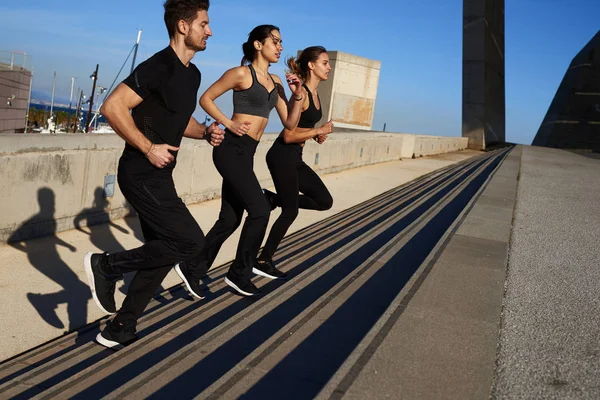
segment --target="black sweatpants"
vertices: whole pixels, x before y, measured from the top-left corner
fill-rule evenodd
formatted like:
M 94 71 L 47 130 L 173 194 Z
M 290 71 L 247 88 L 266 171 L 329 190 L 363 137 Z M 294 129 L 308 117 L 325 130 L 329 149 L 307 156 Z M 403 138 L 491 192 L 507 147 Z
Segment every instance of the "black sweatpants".
M 200 279 L 212 265 L 223 243 L 236 229 L 240 225 L 244 210 L 248 213 L 243 226 L 234 261 L 229 271 L 236 280 L 245 281 L 251 279 L 251 273 L 263 239 L 265 235 L 270 213 L 270 207 L 253 170 L 254 162 L 254 156 L 258 142 L 248 135 L 238 136 L 226 130 L 223 142 L 213 149 L 213 161 L 218 171 L 223 178 L 221 203 L 221 208 L 218 220 L 206 236 L 205 245 L 197 258 L 188 262 L 193 274 Z
M 135 164 L 121 158 L 118 174 L 119 186 L 125 198 L 137 212 L 146 244 L 134 249 L 115 253 L 109 255 L 109 265 L 113 271 L 122 273 L 136 271 L 128 290 L 126 298 L 115 319 L 119 321 L 137 320 L 141 315 L 163 280 L 176 263 L 192 258 L 198 255 L 204 243 L 204 235 L 198 224 L 177 194 L 171 174 L 166 171 L 155 171 L 143 174 L 135 174 Z
M 282 208 L 282 212 L 272 227 L 265 245 L 259 258 L 266 260 L 271 260 L 276 250 L 287 231 L 297 216 L 299 208 L 314 210 L 326 210 L 332 208 L 333 198 L 319 176 L 302 160 L 302 153 L 303 147 L 298 144 L 285 144 L 283 138 L 279 137 L 268 152 L 266 159 L 277 193 L 276 204 Z

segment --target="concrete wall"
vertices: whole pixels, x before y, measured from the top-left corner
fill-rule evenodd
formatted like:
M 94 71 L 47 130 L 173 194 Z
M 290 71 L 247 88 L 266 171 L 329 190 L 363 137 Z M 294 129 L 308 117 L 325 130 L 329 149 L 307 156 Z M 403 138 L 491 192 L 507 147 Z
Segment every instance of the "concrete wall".
M 372 128 L 381 62 L 337 51 L 329 51 L 331 69 L 328 80 L 321 83 L 319 87 L 319 95 L 321 100 L 323 116 L 320 125 L 331 119 L 335 122 L 335 127 L 368 130 Z
M 504 27 L 504 0 L 463 0 L 463 136 L 470 138 L 469 147 L 476 149 L 485 149 L 486 145 L 505 142 L 505 94 Z
M 469 147 L 469 138 L 456 138 L 440 137 L 421 135 L 406 135 L 405 141 L 408 141 L 404 147 L 406 152 L 412 151 L 412 157 L 420 157 L 446 153 L 463 150 Z M 408 154 L 404 152 L 403 158 L 408 158 Z M 409 142 L 414 139 L 414 146 Z
M 0 135 L 0 189 L 3 194 L 0 198 L 0 243 L 42 236 L 74 228 L 75 221 L 81 221 L 82 226 L 122 217 L 131 212 L 116 183 L 110 184 L 116 174 L 118 162 L 123 148 L 123 141 L 116 135 L 83 135 Z M 304 161 L 321 174 L 387 161 L 458 151 L 467 148 L 468 138 L 440 137 L 376 132 L 362 133 L 335 132 L 322 146 L 311 140 L 304 149 Z M 185 139 L 182 144 L 174 177 L 180 196 L 188 204 L 210 199 L 220 195 L 221 179 L 212 162 L 212 148 L 204 142 Z M 265 161 L 266 153 L 278 135 L 265 133 L 255 155 L 255 173 L 264 185 L 271 186 L 271 179 Z M 113 189 L 115 194 L 106 198 L 104 193 Z

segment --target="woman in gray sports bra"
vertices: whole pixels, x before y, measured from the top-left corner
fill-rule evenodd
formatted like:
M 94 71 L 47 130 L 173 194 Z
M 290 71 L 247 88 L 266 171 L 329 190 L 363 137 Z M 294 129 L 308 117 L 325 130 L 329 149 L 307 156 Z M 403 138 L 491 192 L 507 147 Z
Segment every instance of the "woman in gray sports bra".
M 200 104 L 207 113 L 226 128 L 225 136 L 217 151 L 213 151 L 213 162 L 223 178 L 222 191 L 222 203 L 218 221 L 207 234 L 202 252 L 197 258 L 180 265 L 183 273 L 195 279 L 201 278 L 212 265 L 221 246 L 240 224 L 244 210 L 248 213 L 244 223 L 235 258 L 225 278 L 225 282 L 239 294 L 247 296 L 258 294 L 258 290 L 251 281 L 251 272 L 262 273 L 256 267 L 256 259 L 265 234 L 270 213 L 270 206 L 253 171 L 253 157 L 257 146 L 267 124 L 271 109 L 276 109 L 284 126 L 292 129 L 298 124 L 303 98 L 301 83 L 296 75 L 286 73 L 286 79 L 292 92 L 292 98 L 288 105 L 281 79 L 268 73 L 269 64 L 278 62 L 283 48 L 279 29 L 272 25 L 262 25 L 255 27 L 242 47 L 244 55 L 241 66 L 230 69 L 201 96 Z M 230 120 L 216 105 L 214 100 L 229 90 L 233 90 L 234 113 Z

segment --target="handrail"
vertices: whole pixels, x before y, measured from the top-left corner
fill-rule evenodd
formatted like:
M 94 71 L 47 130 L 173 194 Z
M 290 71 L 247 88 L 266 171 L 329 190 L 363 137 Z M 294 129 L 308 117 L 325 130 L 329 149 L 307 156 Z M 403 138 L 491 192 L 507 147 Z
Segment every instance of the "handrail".
M 0 69 L 9 70 L 13 70 L 22 71 L 24 70 L 29 71 L 33 71 L 32 62 L 32 57 L 25 52 L 16 50 L 10 51 L 6 51 L 0 50 Z

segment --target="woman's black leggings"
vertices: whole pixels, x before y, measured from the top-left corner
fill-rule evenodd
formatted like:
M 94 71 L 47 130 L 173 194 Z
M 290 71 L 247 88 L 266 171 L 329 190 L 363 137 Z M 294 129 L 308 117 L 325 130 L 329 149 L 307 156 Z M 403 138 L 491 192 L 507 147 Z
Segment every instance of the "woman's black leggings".
M 315 210 L 326 210 L 332 208 L 333 198 L 319 176 L 302 160 L 302 147 L 298 144 L 285 144 L 280 136 L 268 152 L 266 159 L 277 193 L 276 204 L 282 208 L 282 213 L 272 227 L 268 238 L 259 258 L 266 260 L 271 259 L 290 226 L 297 217 L 299 208 Z
M 244 210 L 248 213 L 243 226 L 236 254 L 235 260 L 230 268 L 230 272 L 236 278 L 242 280 L 249 280 L 261 245 L 265 235 L 270 213 L 270 207 L 253 170 L 253 163 L 254 155 L 258 142 L 248 135 L 237 136 L 227 130 L 223 142 L 213 149 L 213 161 L 218 171 L 223 178 L 222 193 L 222 204 L 218 220 L 206 236 L 204 246 L 197 259 L 188 262 L 193 274 L 199 278 L 205 274 L 213 263 L 223 243 L 236 229 L 240 225 Z

